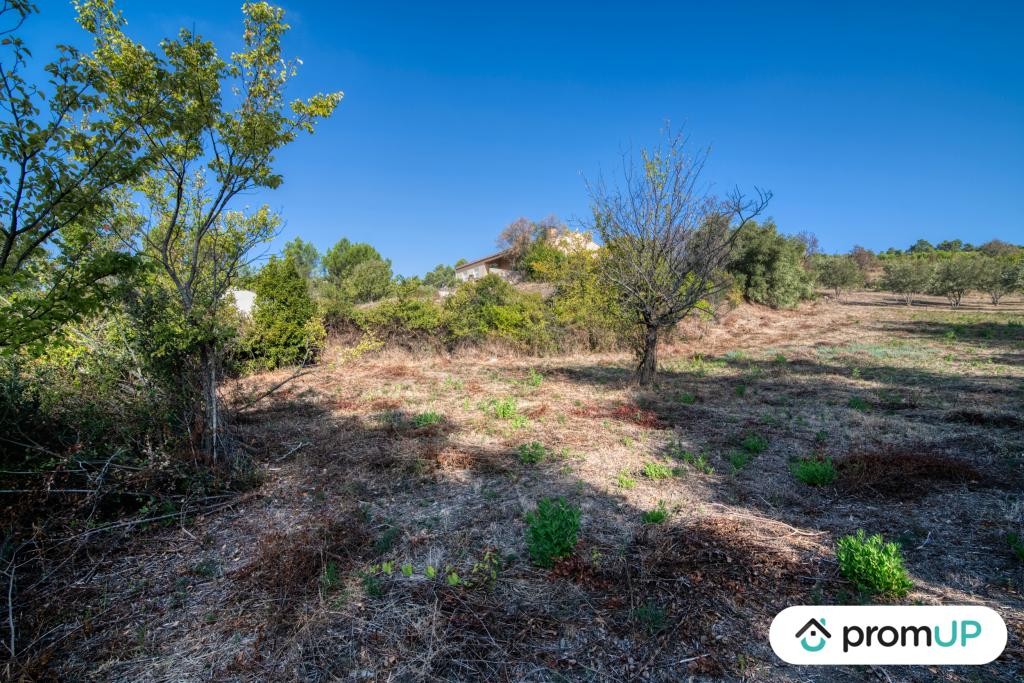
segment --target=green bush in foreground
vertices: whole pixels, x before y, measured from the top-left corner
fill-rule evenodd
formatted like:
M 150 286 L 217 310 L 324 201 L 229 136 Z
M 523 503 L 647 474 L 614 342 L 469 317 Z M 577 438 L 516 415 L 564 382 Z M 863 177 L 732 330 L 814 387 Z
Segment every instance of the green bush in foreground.
M 517 450 L 520 461 L 524 464 L 536 464 L 546 459 L 549 450 L 541 443 L 536 441 L 520 445 Z
M 1016 533 L 1011 532 L 1007 536 L 1007 541 L 1012 551 L 1020 561 L 1024 562 L 1024 540 Z
M 527 545 L 532 561 L 540 567 L 550 568 L 556 559 L 566 557 L 572 553 L 578 540 L 580 509 L 569 504 L 563 499 L 544 498 L 539 501 L 536 510 L 527 514 Z
M 881 535 L 866 536 L 864 530 L 858 530 L 856 534 L 847 536 L 839 540 L 836 553 L 840 569 L 844 577 L 855 584 L 858 590 L 866 593 L 890 595 L 900 597 L 906 595 L 913 585 L 903 565 L 903 560 L 899 546 L 892 542 L 885 542 Z
M 643 469 L 643 474 L 648 478 L 654 480 L 660 480 L 670 478 L 672 475 L 672 469 L 670 466 L 660 463 L 652 461 L 644 462 Z
M 816 486 L 824 486 L 830 484 L 835 480 L 837 473 L 831 458 L 808 458 L 797 461 L 791 465 L 792 472 L 797 479 L 806 484 Z
M 659 524 L 664 522 L 668 517 L 669 513 L 665 505 L 664 501 L 659 501 L 658 506 L 651 510 L 642 513 L 642 521 L 646 524 Z

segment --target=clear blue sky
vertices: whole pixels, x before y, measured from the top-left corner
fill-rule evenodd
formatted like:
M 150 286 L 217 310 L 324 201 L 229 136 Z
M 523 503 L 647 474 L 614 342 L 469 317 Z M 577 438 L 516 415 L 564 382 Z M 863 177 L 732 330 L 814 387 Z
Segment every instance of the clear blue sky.
M 287 219 L 279 244 L 299 234 L 324 249 L 341 237 L 373 243 L 405 275 L 421 273 L 437 264 L 490 253 L 499 229 L 519 216 L 585 218 L 588 204 L 583 179 L 614 168 L 621 149 L 652 142 L 666 119 L 685 125 L 694 139 L 714 148 L 707 176 L 721 189 L 759 185 L 776 193 L 769 211 L 785 232 L 813 231 L 828 251 L 845 251 L 857 243 L 873 249 L 907 246 L 921 236 L 934 242 L 955 238 L 978 243 L 993 237 L 1024 244 L 1024 2 L 745 3 L 733 2 L 512 3 L 348 2 L 288 0 L 286 50 L 305 62 L 292 94 L 341 89 L 346 95 L 335 117 L 278 157 L 285 186 L 247 202 L 267 202 Z M 240 2 L 121 0 L 131 33 L 151 47 L 184 24 L 215 40 L 225 55 L 239 44 Z M 23 33 L 38 55 L 56 41 L 82 44 L 69 3 L 45 0 Z

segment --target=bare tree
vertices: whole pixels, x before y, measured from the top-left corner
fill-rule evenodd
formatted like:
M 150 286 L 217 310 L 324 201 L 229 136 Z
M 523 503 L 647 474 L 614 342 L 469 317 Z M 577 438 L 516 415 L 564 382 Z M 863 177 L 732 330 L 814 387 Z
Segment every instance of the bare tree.
M 709 154 L 705 148 L 690 154 L 687 137 L 667 132 L 665 141 L 653 149 L 642 151 L 639 164 L 632 156 L 624 156 L 622 185 L 608 189 L 602 180 L 588 186 L 593 206 L 593 229 L 605 242 L 609 253 L 603 275 L 619 292 L 625 309 L 633 315 L 640 331 L 635 345 L 638 361 L 635 378 L 642 387 L 652 384 L 656 373 L 658 335 L 722 292 L 728 284 L 722 276 L 738 233 L 766 208 L 772 193 L 756 189 L 756 197 L 748 199 L 736 190 L 724 199 L 713 196 L 700 178 Z

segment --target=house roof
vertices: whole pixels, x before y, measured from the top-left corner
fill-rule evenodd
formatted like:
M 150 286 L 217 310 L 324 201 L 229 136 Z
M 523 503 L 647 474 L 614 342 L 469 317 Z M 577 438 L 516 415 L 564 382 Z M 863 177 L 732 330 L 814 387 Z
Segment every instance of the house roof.
M 461 265 L 455 268 L 456 272 L 464 270 L 478 265 L 497 260 L 508 255 L 509 251 L 510 250 L 506 249 L 490 255 Z

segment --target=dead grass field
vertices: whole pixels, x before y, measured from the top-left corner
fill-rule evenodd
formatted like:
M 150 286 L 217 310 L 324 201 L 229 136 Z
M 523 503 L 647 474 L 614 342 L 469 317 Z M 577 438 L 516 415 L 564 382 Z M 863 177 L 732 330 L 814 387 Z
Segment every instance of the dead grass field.
M 653 392 L 630 387 L 627 355 L 522 358 L 468 354 L 453 357 L 384 352 L 349 361 L 336 347 L 321 366 L 245 412 L 240 429 L 254 449 L 264 483 L 222 509 L 169 528 L 128 533 L 96 556 L 89 570 L 67 578 L 52 613 L 52 645 L 37 671 L 57 671 L 68 680 L 178 681 L 183 680 L 660 680 L 842 681 L 847 680 L 1020 680 L 1024 673 L 1024 566 L 1008 549 L 1006 533 L 1024 528 L 1024 305 L 1018 297 L 995 310 L 973 298 L 955 313 L 934 299 L 909 309 L 885 295 L 858 293 L 841 303 L 823 301 L 789 312 L 742 306 L 716 325 L 694 326 L 662 352 L 660 381 Z M 834 562 L 835 540 L 860 528 L 900 541 L 915 586 L 906 602 L 987 604 L 1002 614 L 1011 634 L 1004 656 L 987 668 L 797 668 L 775 659 L 766 636 L 773 615 L 790 604 L 857 602 Z M 524 515 L 544 496 L 562 496 L 582 508 L 581 540 L 574 557 L 549 571 L 531 566 L 524 543 Z M 819 488 L 803 485 L 790 474 L 791 460 L 816 454 L 833 457 L 841 470 L 836 484 Z M 766 438 L 768 447 L 737 470 L 729 456 L 749 434 Z M 516 448 L 536 440 L 549 450 L 537 464 L 522 464 Z M 234 389 L 239 395 L 284 378 L 282 373 L 251 378 Z M 644 525 L 640 516 L 662 503 L 671 514 L 664 524 Z M 653 480 L 642 473 L 649 461 L 671 466 L 674 476 Z M 515 408 L 496 418 L 494 400 Z

